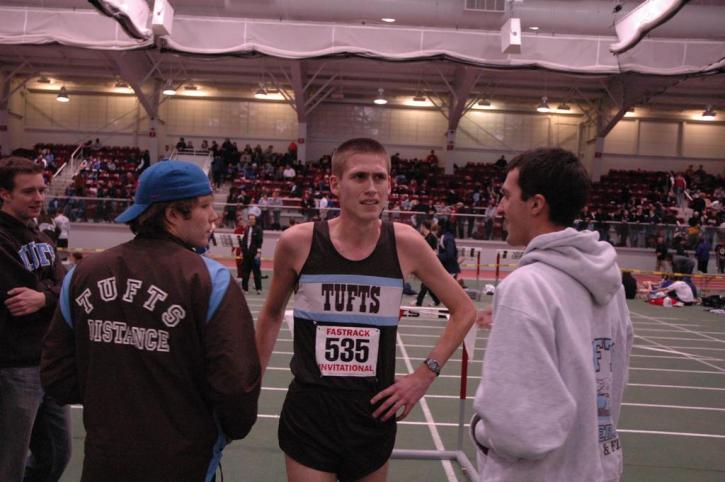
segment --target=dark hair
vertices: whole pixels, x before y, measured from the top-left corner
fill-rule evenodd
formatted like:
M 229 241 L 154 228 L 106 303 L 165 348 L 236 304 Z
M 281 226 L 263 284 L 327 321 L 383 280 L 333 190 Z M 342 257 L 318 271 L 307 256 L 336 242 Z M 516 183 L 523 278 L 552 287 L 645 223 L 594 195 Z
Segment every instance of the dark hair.
M 18 156 L 11 156 L 0 159 L 0 188 L 10 191 L 14 190 L 14 180 L 16 175 L 21 174 L 36 174 L 44 172 L 42 166 L 26 158 Z
M 165 214 L 167 208 L 175 209 L 186 219 L 190 219 L 192 210 L 198 203 L 198 197 L 166 202 L 154 203 L 143 213 L 129 223 L 128 223 L 133 233 L 137 235 L 149 235 L 160 234 L 168 231 L 168 227 Z
M 339 146 L 335 151 L 332 158 L 331 167 L 331 173 L 339 177 L 344 172 L 347 159 L 353 154 L 377 154 L 386 159 L 388 172 L 391 168 L 390 159 L 385 149 L 379 141 L 369 138 L 355 138 L 346 141 Z
M 517 169 L 519 174 L 518 183 L 521 189 L 521 200 L 526 200 L 538 193 L 545 198 L 549 208 L 549 218 L 552 223 L 563 226 L 571 226 L 576 217 L 586 204 L 589 198 L 591 183 L 588 173 L 577 157 L 569 151 L 559 148 L 539 148 L 522 153 L 514 158 L 509 165 L 508 172 Z

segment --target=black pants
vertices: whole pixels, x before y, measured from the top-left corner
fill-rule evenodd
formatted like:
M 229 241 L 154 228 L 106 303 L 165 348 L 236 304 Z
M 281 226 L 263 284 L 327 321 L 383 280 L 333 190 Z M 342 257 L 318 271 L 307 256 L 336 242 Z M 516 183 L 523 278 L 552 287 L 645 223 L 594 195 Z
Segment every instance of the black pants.
M 253 273 L 255 288 L 258 291 L 262 289 L 260 264 L 261 266 L 261 260 L 250 255 L 244 257 L 242 261 L 242 287 L 244 291 L 248 291 L 249 287 L 249 277 L 251 271 Z
M 429 293 L 435 305 L 439 305 L 440 301 L 437 297 L 425 284 L 421 283 L 421 286 L 417 298 L 416 302 L 416 306 L 422 306 L 423 301 L 426 294 Z

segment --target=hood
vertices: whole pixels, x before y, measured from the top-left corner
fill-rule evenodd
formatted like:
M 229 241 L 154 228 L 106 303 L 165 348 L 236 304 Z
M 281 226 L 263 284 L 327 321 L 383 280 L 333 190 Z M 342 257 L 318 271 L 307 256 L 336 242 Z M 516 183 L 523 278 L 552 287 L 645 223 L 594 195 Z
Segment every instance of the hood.
M 518 265 L 523 266 L 537 262 L 549 265 L 567 274 L 575 279 L 589 291 L 597 304 L 606 304 L 619 290 L 621 286 L 621 272 L 616 262 L 617 254 L 614 248 L 608 243 L 599 241 L 599 233 L 591 231 L 577 231 L 571 227 L 563 230 L 538 236 L 529 243 Z

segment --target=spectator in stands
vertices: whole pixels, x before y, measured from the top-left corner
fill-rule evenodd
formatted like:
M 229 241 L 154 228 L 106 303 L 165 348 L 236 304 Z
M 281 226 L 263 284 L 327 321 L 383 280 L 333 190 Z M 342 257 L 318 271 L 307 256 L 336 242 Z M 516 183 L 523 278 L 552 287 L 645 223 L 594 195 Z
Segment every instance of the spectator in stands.
M 426 220 L 421 223 L 420 232 L 430 247 L 437 253 L 438 248 L 438 239 L 431 229 L 431 222 Z M 437 297 L 425 284 L 421 282 L 420 290 L 419 290 L 415 305 L 418 306 L 422 306 L 426 294 L 429 292 L 434 306 L 438 306 L 441 302 Z
M 63 212 L 59 212 L 53 220 L 54 225 L 57 232 L 57 246 L 60 248 L 68 248 L 69 244 L 70 228 L 71 230 L 70 220 L 65 216 Z
M 655 248 L 656 262 L 655 271 L 660 272 L 667 270 L 668 252 L 667 244 L 666 244 L 663 236 L 659 236 L 657 239 L 657 244 Z
M 438 250 L 438 258 L 448 273 L 452 275 L 454 279 L 457 279 L 461 271 L 461 270 L 458 260 L 458 252 L 454 234 L 449 223 L 446 220 L 438 223 L 438 235 L 439 239 Z
M 294 140 L 292 140 L 288 146 L 288 152 L 289 156 L 292 161 L 296 161 L 297 159 L 298 147 Z
M 215 190 L 221 188 L 223 182 L 224 168 L 224 164 L 223 157 L 218 154 L 213 157 L 211 168 L 212 172 L 212 178 L 214 185 Z
M 507 167 L 507 161 L 504 155 L 501 155 L 501 156 L 494 164 L 499 170 L 504 171 Z
M 94 142 L 91 147 L 92 150 L 94 151 L 98 151 L 102 149 L 103 147 L 102 143 L 101 143 L 99 138 L 96 138 Z
M 702 273 L 707 273 L 708 271 L 709 258 L 710 256 L 711 245 L 705 236 L 701 236 L 697 244 L 695 251 L 695 256 L 697 260 L 698 267 L 697 269 Z
M 676 202 L 678 207 L 683 207 L 684 198 L 684 194 L 687 188 L 687 182 L 684 177 L 681 173 L 677 173 L 674 178 L 673 185 L 673 191 L 676 198 Z
M 690 274 L 694 271 L 695 263 L 690 257 L 686 255 L 684 249 L 682 245 L 677 245 L 676 249 L 676 253 L 672 256 L 672 269 L 674 273 L 686 274 Z
M 302 216 L 304 217 L 306 221 L 311 221 L 315 216 L 315 202 L 308 190 L 307 192 L 306 190 L 302 196 L 300 207 Z
M 186 144 L 185 149 L 192 151 L 196 148 L 194 146 L 192 140 L 189 140 Z
M 257 199 L 252 199 L 247 208 L 247 215 L 253 215 L 255 218 L 255 224 L 258 228 L 262 229 L 261 223 L 258 222 L 262 215 L 262 211 Z
M 704 197 L 702 192 L 698 191 L 692 195 L 693 199 L 691 205 L 692 209 L 696 212 L 703 213 L 705 212 L 706 204 Z
M 296 172 L 292 165 L 288 164 L 285 168 L 283 172 L 283 176 L 284 180 L 289 181 L 293 180 L 296 176 Z
M 139 162 L 136 168 L 137 175 L 142 174 L 150 165 L 150 154 L 149 150 L 144 150 L 139 158 Z
M 237 269 L 237 278 L 241 280 L 243 271 L 242 254 L 241 248 L 237 247 L 232 247 L 231 249 L 233 258 L 234 257 Z M 240 247 L 242 243 L 241 238 L 245 231 L 245 227 L 244 218 L 242 215 L 238 215 L 236 219 L 236 224 L 233 233 L 238 236 L 240 243 Z
M 426 158 L 426 162 L 432 164 L 436 164 L 440 161 L 439 160 L 434 150 L 431 150 L 429 154 Z
M 281 209 L 283 205 L 283 200 L 281 197 L 281 192 L 279 188 L 274 188 L 272 196 L 269 200 L 268 204 L 271 209 L 272 215 L 272 222 L 271 229 L 276 230 L 281 230 Z
M 725 241 L 721 241 L 716 245 L 715 249 L 717 266 L 717 271 L 721 274 L 725 273 Z
M 492 240 L 494 222 L 497 214 L 496 212 L 497 210 L 495 202 L 490 202 L 487 206 L 484 212 L 484 239 L 488 240 Z
M 624 287 L 625 291 L 625 295 L 626 299 L 635 299 L 637 292 L 637 282 L 636 280 L 630 271 L 622 271 L 622 283 Z
M 328 213 L 329 199 L 327 194 L 323 192 L 320 196 L 317 202 L 319 217 L 320 220 L 326 220 Z
M 168 159 L 171 157 L 172 153 L 172 151 L 169 145 L 165 145 L 164 152 L 161 157 L 161 159 Z
M 201 144 L 201 149 L 207 151 L 205 150 L 209 150 L 209 145 L 207 140 L 205 139 L 204 139 Z
M 187 145 L 187 144 L 185 141 L 184 137 L 180 137 L 180 138 L 176 145 L 176 150 L 179 151 L 186 149 Z
M 609 224 L 610 218 L 608 213 L 606 213 L 602 207 L 599 207 L 595 215 L 595 228 L 599 233 L 601 241 L 609 242 L 609 230 L 610 226 Z
M 257 218 L 252 212 L 252 208 L 250 208 L 247 225 L 244 229 L 241 246 L 242 256 L 242 287 L 245 292 L 249 291 L 248 281 L 250 273 L 253 273 L 256 294 L 260 294 L 262 289 L 261 274 L 261 258 L 263 238 L 263 232 L 260 226 L 256 224 Z

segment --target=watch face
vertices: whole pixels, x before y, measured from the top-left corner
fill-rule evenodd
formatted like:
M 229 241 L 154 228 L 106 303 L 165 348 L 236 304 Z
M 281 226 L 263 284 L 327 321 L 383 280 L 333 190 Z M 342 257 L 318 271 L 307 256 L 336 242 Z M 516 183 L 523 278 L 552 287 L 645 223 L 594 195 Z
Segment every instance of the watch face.
M 438 375 L 440 374 L 441 367 L 439 363 L 435 360 L 431 359 L 426 359 L 425 362 L 429 369 Z

